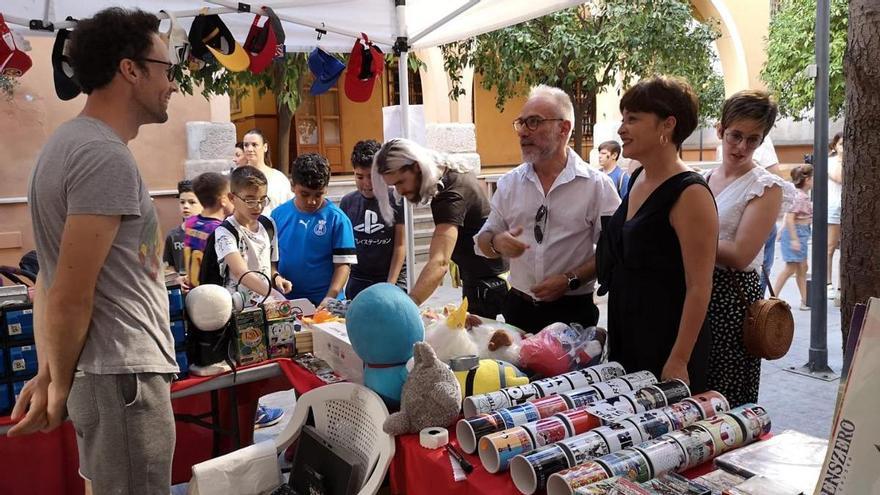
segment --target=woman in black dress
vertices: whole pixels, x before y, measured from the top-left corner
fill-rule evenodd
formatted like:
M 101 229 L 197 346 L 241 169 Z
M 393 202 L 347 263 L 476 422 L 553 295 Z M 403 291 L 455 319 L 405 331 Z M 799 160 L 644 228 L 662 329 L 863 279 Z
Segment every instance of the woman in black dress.
M 608 318 L 610 359 L 620 362 L 628 371 L 650 370 L 663 380 L 678 378 L 690 384 L 693 393 L 705 391 L 711 336 L 704 322 L 712 288 L 712 277 L 718 238 L 718 218 L 713 197 L 704 179 L 684 165 L 678 155 L 681 144 L 696 128 L 698 104 L 694 91 L 684 82 L 673 78 L 659 77 L 640 82 L 626 92 L 620 102 L 623 121 L 618 131 L 623 143 L 623 155 L 642 163 L 633 175 L 619 210 L 604 222 L 598 250 L 600 292 L 609 291 Z

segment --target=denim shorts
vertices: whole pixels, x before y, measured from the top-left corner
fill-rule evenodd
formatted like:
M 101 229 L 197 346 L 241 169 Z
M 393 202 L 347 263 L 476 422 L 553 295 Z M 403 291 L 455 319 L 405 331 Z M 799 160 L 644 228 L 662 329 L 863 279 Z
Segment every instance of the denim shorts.
M 808 224 L 796 224 L 795 229 L 800 246 L 800 250 L 793 250 L 791 243 L 792 240 L 788 228 L 782 227 L 781 244 L 782 259 L 788 263 L 806 262 L 808 255 L 808 247 L 811 234 L 811 226 Z

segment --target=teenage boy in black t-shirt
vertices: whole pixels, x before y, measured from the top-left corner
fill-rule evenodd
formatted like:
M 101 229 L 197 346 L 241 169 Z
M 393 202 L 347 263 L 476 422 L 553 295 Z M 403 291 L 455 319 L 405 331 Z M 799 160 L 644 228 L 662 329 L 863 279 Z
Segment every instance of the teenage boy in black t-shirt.
M 358 263 L 351 266 L 351 273 L 345 291 L 346 297 L 352 299 L 362 290 L 374 284 L 384 282 L 395 284 L 406 289 L 405 245 L 404 218 L 402 204 L 394 204 L 394 221 L 392 226 L 386 225 L 381 220 L 379 205 L 374 194 L 371 173 L 373 158 L 381 145 L 374 140 L 358 141 L 353 150 L 351 160 L 353 166 L 357 190 L 345 195 L 339 205 L 351 221 L 354 231 Z

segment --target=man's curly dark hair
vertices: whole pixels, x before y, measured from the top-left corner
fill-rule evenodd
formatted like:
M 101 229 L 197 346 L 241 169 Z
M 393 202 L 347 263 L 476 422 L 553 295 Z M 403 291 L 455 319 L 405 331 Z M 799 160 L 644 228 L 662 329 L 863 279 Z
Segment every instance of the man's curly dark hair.
M 354 146 L 351 157 L 351 162 L 354 167 L 365 168 L 371 168 L 375 154 L 381 149 L 381 145 L 376 141 L 371 139 L 359 141 Z
M 113 7 L 101 11 L 90 18 L 80 20 L 73 31 L 69 48 L 70 62 L 83 93 L 88 94 L 109 84 L 117 73 L 120 61 L 126 58 L 134 60 L 143 68 L 145 64 L 137 60 L 147 56 L 152 46 L 152 34 L 158 33 L 159 19 L 153 14 L 137 9 L 128 9 Z
M 291 174 L 291 178 L 294 185 L 298 185 L 315 190 L 321 190 L 328 186 L 330 177 L 330 168 L 328 160 L 322 155 L 315 153 L 308 153 L 297 156 L 293 163 Z

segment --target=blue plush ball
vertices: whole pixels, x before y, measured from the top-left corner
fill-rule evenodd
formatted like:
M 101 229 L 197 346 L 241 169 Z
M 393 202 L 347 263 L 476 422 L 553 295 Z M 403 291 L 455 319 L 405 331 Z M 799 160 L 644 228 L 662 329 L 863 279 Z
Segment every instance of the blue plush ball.
M 424 329 L 418 308 L 406 293 L 394 285 L 386 283 L 381 283 L 369 287 L 358 294 L 350 304 L 346 316 L 346 324 L 349 338 L 355 351 L 364 362 L 370 364 L 388 365 L 400 363 L 404 363 L 412 357 L 414 343 L 424 340 Z

